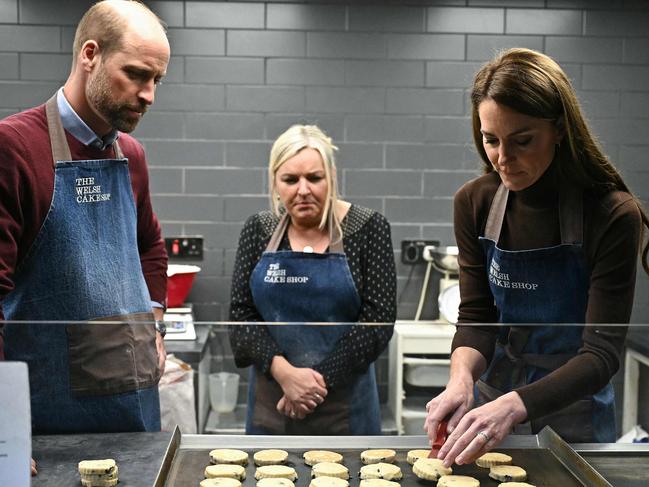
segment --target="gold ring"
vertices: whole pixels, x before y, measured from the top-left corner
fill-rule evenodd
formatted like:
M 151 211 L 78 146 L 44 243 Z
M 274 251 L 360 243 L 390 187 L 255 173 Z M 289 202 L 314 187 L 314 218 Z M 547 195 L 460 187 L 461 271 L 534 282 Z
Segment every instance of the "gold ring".
M 490 436 L 484 431 L 481 431 L 477 433 L 476 437 L 479 436 L 485 437 L 484 438 L 486 443 L 487 442 L 490 440 Z

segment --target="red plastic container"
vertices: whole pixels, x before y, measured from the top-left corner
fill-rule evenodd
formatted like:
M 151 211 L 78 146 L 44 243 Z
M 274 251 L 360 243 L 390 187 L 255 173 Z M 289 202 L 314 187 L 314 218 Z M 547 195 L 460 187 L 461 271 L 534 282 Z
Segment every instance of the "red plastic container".
M 167 308 L 178 307 L 182 305 L 190 291 L 196 274 L 201 270 L 200 267 L 193 265 L 178 265 L 173 264 L 168 265 L 167 274 L 168 278 L 167 287 Z

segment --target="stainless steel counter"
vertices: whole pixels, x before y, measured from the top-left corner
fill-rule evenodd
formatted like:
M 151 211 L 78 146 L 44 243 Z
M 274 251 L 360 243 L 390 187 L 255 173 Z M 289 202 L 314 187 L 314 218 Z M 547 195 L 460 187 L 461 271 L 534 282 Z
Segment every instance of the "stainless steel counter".
M 114 458 L 119 466 L 120 487 L 153 486 L 172 435 L 167 432 L 155 433 L 132 433 L 34 436 L 33 441 L 33 455 L 38 465 L 39 475 L 33 478 L 32 487 L 55 486 L 72 486 L 80 484 L 76 466 L 81 459 L 100 458 Z M 272 437 L 229 435 L 183 435 L 182 440 L 187 448 L 201 449 L 223 447 L 241 448 L 249 451 L 281 445 L 287 449 L 299 449 L 322 448 L 343 450 L 352 447 L 406 449 L 427 447 L 426 438 L 422 436 L 334 437 Z M 577 444 L 572 446 L 590 464 L 615 487 L 646 487 L 649 483 L 649 444 Z M 498 449 L 531 449 L 540 447 L 535 436 L 511 436 L 500 445 Z M 352 480 L 352 486 L 357 485 L 357 481 Z

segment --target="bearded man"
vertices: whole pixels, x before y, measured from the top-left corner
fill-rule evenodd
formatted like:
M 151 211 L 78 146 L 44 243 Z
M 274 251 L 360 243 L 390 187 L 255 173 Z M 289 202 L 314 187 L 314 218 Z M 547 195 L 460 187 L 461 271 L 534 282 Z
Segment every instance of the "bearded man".
M 71 73 L 65 84 L 47 103 L 0 120 L 0 319 L 13 320 L 3 326 L 5 359 L 27 362 L 29 368 L 32 424 L 34 433 L 70 433 L 160 430 L 158 382 L 164 368 L 165 350 L 153 318 L 161 318 L 165 300 L 167 258 L 157 218 L 152 209 L 144 150 L 130 134 L 153 102 L 156 87 L 166 73 L 170 50 L 163 23 L 145 6 L 137 1 L 107 0 L 94 5 L 83 15 L 75 35 Z

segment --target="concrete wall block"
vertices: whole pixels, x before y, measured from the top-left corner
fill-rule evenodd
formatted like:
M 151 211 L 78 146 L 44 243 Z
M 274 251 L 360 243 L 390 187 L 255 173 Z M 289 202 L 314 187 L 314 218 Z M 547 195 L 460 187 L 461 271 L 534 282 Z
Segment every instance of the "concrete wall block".
M 210 277 L 202 276 L 199 274 L 195 280 L 187 299 L 188 302 L 197 303 L 208 303 L 212 304 L 217 303 L 223 303 L 222 299 L 230 294 L 231 279 L 224 277 Z
M 624 38 L 624 62 L 628 63 L 649 64 L 649 38 Z
M 589 37 L 547 37 L 545 52 L 559 62 L 598 63 L 616 63 L 621 61 L 623 57 L 622 53 L 623 49 L 623 39 L 619 38 L 610 38 L 604 39 Z
M 264 59 L 216 57 L 185 57 L 186 69 L 186 81 L 189 83 L 196 83 L 253 84 L 251 83 L 263 84 L 264 80 Z
M 376 195 L 385 196 L 420 196 L 422 193 L 422 174 L 418 171 L 388 171 L 366 170 L 343 170 L 345 179 L 344 190 L 346 195 L 353 196 L 372 196 Z
M 264 174 L 262 170 L 254 169 L 250 169 L 211 168 L 209 169 L 186 169 L 186 192 L 191 194 L 236 195 L 248 194 L 256 195 L 260 194 L 264 191 L 263 184 L 263 180 Z
M 600 118 L 613 118 L 620 115 L 620 95 L 618 92 L 604 91 L 592 91 L 579 91 L 577 94 L 582 109 L 587 119 Z
M 186 167 L 199 166 L 222 166 L 224 161 L 224 143 L 213 141 L 182 139 L 171 139 L 155 140 L 143 140 L 145 146 L 149 165 L 180 166 Z
M 464 113 L 464 103 L 463 92 L 459 90 L 427 89 L 388 89 L 386 95 L 386 113 L 401 114 L 419 114 L 460 115 Z
M 346 21 L 346 9 L 345 5 L 316 5 L 294 4 L 267 4 L 267 29 L 315 30 L 344 30 Z
M 162 0 L 152 0 L 145 3 L 162 21 L 166 23 L 168 27 L 182 27 L 185 25 L 184 6 L 184 2 L 180 0 L 176 1 Z
M 266 66 L 266 79 L 268 84 L 301 85 L 341 85 L 345 84 L 345 63 L 341 60 L 309 59 L 268 59 Z
M 307 57 L 315 57 L 355 59 L 371 59 L 384 58 L 386 54 L 386 37 L 382 34 L 350 33 L 333 33 L 309 32 L 307 35 Z
M 227 52 L 228 56 L 257 56 L 280 57 L 303 57 L 306 53 L 306 34 L 303 32 L 279 31 L 254 31 L 250 30 L 236 31 L 230 30 L 227 34 Z
M 15 80 L 19 78 L 19 54 L 15 53 L 0 53 L 0 79 L 5 80 Z
M 157 111 L 155 103 L 149 112 L 147 112 L 133 133 L 134 136 L 144 138 L 178 138 L 184 136 L 185 114 L 181 112 L 169 112 Z
M 67 25 L 76 26 L 86 10 L 95 3 L 91 0 L 80 0 L 72 2 L 65 2 L 42 0 L 19 0 L 19 13 L 20 23 L 25 24 L 46 24 Z
M 0 50 L 4 52 L 59 52 L 61 45 L 61 32 L 59 27 L 55 26 L 8 25 L 0 25 Z
M 423 117 L 417 116 L 375 115 L 361 116 L 363 115 L 354 115 L 348 117 L 346 123 L 347 129 L 346 140 L 350 141 L 383 142 L 418 142 L 423 138 L 424 130 L 424 121 Z
M 649 199 L 649 168 L 643 168 L 643 171 L 627 171 L 626 173 L 628 176 L 626 180 L 632 192 L 640 199 L 645 201 Z M 644 242 L 646 242 L 645 238 Z
M 160 194 L 183 193 L 183 169 L 173 169 L 149 167 L 150 184 L 151 194 Z
M 552 35 L 582 35 L 582 12 L 578 10 L 560 10 L 518 9 L 506 9 L 506 34 L 529 34 Z
M 385 214 L 389 221 L 412 222 L 447 222 L 452 220 L 452 198 L 401 198 L 385 198 L 385 205 L 386 209 Z
M 649 12 L 634 12 L 610 10 L 608 11 L 598 11 L 584 10 L 585 22 L 585 35 L 590 35 L 603 37 L 610 36 L 639 37 L 646 37 L 649 23 Z
M 473 140 L 472 135 L 472 123 L 470 118 L 466 117 L 427 117 L 425 120 L 425 142 L 443 143 L 471 144 Z
M 209 244 L 210 248 L 215 248 L 234 249 L 237 247 L 240 233 L 243 226 L 243 223 L 234 223 L 228 222 L 216 221 L 213 223 L 190 223 L 184 226 L 188 235 L 203 235 L 207 246 Z
M 468 0 L 468 5 L 476 7 L 518 7 L 529 8 L 533 7 L 542 8 L 545 6 L 545 0 Z
M 224 210 L 224 220 L 230 222 L 237 222 L 243 224 L 247 219 L 249 217 L 263 210 L 268 210 L 270 206 L 269 197 L 265 195 L 263 196 L 255 196 L 241 197 L 237 196 L 229 198 L 225 201 Z
M 433 172 L 424 172 L 423 176 L 424 180 L 424 191 L 422 195 L 432 197 L 441 197 L 443 196 L 452 197 L 463 184 L 479 175 L 476 171 L 435 171 Z
M 170 28 L 167 33 L 171 48 L 171 52 L 175 55 L 184 55 L 195 56 L 199 55 L 214 56 L 221 56 L 225 54 L 225 30 L 189 29 Z
M 471 145 L 449 144 L 391 144 L 386 146 L 386 168 L 438 169 L 461 170 L 459 169 L 475 170 L 480 167 L 479 159 Z
M 334 143 L 344 140 L 345 132 L 345 114 L 317 113 L 285 114 L 270 113 L 265 115 L 266 135 L 267 140 L 273 141 L 282 133 L 294 124 L 313 125 L 319 126 L 329 137 L 333 138 Z
M 44 82 L 31 82 L 8 81 L 4 82 L 0 82 L 0 100 L 3 100 L 3 107 L 8 108 L 23 109 L 39 105 L 43 103 L 53 95 L 60 86 L 60 83 Z
M 60 52 L 67 53 L 71 54 L 73 50 L 73 43 L 75 35 L 76 29 L 75 27 L 63 26 L 60 29 L 61 33 L 60 34 L 61 41 Z
M 392 32 L 423 32 L 425 15 L 423 7 L 413 7 L 382 5 L 375 4 L 369 5 L 360 5 L 352 4 L 348 6 L 349 28 L 350 31 Z
M 488 33 L 499 34 L 504 33 L 504 28 L 505 10 L 501 8 L 477 8 L 455 7 L 431 7 L 427 9 L 427 32 L 470 33 Z
M 304 87 L 278 87 L 256 86 L 240 86 L 234 85 L 227 87 L 227 109 L 231 111 L 239 111 L 272 112 L 276 111 L 285 112 L 300 112 L 304 110 L 305 106 L 304 91 Z
M 349 60 L 344 62 L 345 68 L 345 81 L 347 85 L 366 86 L 397 86 L 420 87 L 424 86 L 424 63 L 420 61 L 373 61 Z
M 205 249 L 204 247 L 203 260 L 195 263 L 202 268 L 198 277 L 202 278 L 207 277 L 224 277 L 223 270 L 223 249 Z M 222 297 L 215 297 L 213 299 L 219 299 Z
M 215 113 L 211 114 L 205 113 L 187 113 L 186 137 L 200 139 L 236 140 L 247 139 L 259 139 L 263 138 L 264 126 L 263 115 L 255 113 L 249 114 Z
M 639 119 L 645 119 L 649 118 L 649 85 L 646 92 L 642 93 L 632 92 L 622 93 L 621 95 L 622 99 L 620 112 L 622 117 L 629 117 Z
M 185 57 L 181 56 L 171 56 L 169 63 L 167 67 L 167 72 L 165 76 L 162 81 L 163 84 L 174 83 L 185 83 Z
M 176 84 L 167 83 L 162 85 L 156 92 L 156 96 L 155 105 L 158 109 L 171 111 L 175 110 L 191 112 L 196 111 L 219 111 L 224 109 L 225 103 L 225 92 L 223 86 L 213 85 L 198 85 Z
M 308 111 L 313 111 L 327 113 L 382 113 L 385 109 L 385 90 L 381 88 L 328 87 L 323 87 L 311 86 L 306 88 L 306 107 Z
M 65 81 L 69 75 L 72 61 L 72 57 L 68 54 L 42 54 L 22 53 L 20 56 L 20 78 L 24 80 L 40 80 Z
M 224 251 L 223 264 L 223 276 L 232 276 L 234 271 L 234 267 L 236 258 L 236 249 L 227 249 Z
M 582 88 L 592 90 L 616 90 L 645 91 L 649 90 L 648 82 L 649 78 L 649 66 L 593 65 L 583 65 L 583 71 Z
M 17 23 L 18 19 L 18 0 L 0 0 L 0 23 Z
M 465 35 L 441 34 L 393 34 L 388 36 L 387 43 L 388 58 L 393 59 L 412 59 L 435 60 L 463 60 L 465 53 Z
M 339 143 L 334 140 L 334 144 L 338 146 L 339 150 L 337 154 L 337 165 L 339 169 L 356 169 L 379 168 L 383 167 L 383 144 L 379 143 Z
M 624 172 L 626 182 L 629 180 L 626 176 L 627 172 L 640 171 L 647 168 L 647 154 L 649 154 L 649 143 L 646 142 L 642 145 L 637 145 L 629 146 L 625 145 L 621 146 L 619 153 L 619 159 L 613 162 Z
M 638 123 L 638 120 L 628 119 L 598 119 L 591 121 L 594 130 L 599 139 L 604 141 L 608 144 L 622 144 L 620 145 L 645 144 L 649 139 L 649 124 Z
M 467 60 L 478 61 L 485 61 L 491 59 L 499 50 L 515 47 L 523 47 L 539 51 L 543 51 L 543 37 L 539 36 L 513 36 L 509 35 L 503 36 L 479 35 L 467 35 Z
M 265 8 L 263 3 L 223 2 L 209 2 L 185 1 L 186 17 L 186 27 L 213 28 L 227 28 L 238 29 L 242 28 L 251 29 L 264 27 Z
M 425 85 L 428 87 L 445 88 L 467 88 L 471 86 L 475 75 L 481 66 L 481 63 L 461 62 L 426 62 L 426 81 Z
M 177 195 L 154 195 L 152 197 L 153 205 L 160 220 L 171 223 L 183 223 L 188 224 L 192 222 L 217 222 L 222 220 L 223 210 L 223 198 L 215 196 Z M 199 233 L 191 232 L 187 234 L 201 234 Z
M 261 142 L 247 141 L 245 142 L 226 142 L 225 147 L 225 165 L 228 167 L 236 167 L 251 168 L 249 167 L 267 168 L 270 151 L 272 144 L 269 142 Z
M 456 243 L 452 224 L 448 222 L 441 222 L 443 223 L 423 224 L 422 227 L 422 238 L 429 239 L 439 240 L 442 245 L 456 245 Z

